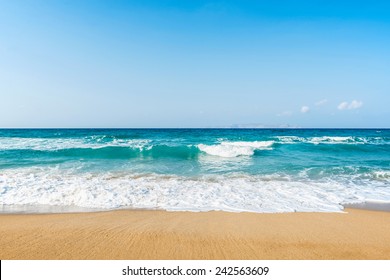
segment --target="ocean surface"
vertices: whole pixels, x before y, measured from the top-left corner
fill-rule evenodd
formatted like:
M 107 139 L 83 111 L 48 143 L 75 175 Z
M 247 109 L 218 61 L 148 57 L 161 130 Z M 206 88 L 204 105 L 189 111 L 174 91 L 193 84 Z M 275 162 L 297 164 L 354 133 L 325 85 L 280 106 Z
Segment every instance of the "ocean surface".
M 30 129 L 1 129 L 0 134 L 0 212 L 56 212 L 105 210 L 122 208 L 203 211 L 215 210 L 261 212 L 341 212 L 344 204 L 369 203 L 390 203 L 390 130 L 380 129 L 367 130 L 337 129 Z

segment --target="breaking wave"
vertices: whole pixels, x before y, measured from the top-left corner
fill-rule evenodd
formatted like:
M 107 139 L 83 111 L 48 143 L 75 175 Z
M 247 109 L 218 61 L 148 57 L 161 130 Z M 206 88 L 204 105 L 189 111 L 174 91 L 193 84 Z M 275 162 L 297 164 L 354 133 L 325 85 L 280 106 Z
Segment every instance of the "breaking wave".
M 240 142 L 222 142 L 221 144 L 213 145 L 209 145 L 199 144 L 198 147 L 200 150 L 210 155 L 224 157 L 252 156 L 256 150 L 270 150 L 274 142 L 272 141 L 262 141 L 246 142 L 242 141 Z

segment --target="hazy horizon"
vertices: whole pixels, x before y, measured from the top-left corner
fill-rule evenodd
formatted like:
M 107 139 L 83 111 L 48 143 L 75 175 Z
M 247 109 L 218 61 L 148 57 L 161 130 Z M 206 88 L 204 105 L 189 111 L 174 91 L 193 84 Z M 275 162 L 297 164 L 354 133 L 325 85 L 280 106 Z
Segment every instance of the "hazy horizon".
M 165 129 L 170 130 L 195 129 L 193 130 L 209 129 L 213 130 L 214 129 L 235 129 L 239 130 L 254 129 L 265 130 L 269 129 L 280 130 L 288 129 L 295 130 L 332 130 L 374 130 L 378 129 L 385 130 L 389 130 L 390 127 L 305 127 L 283 126 L 247 126 L 234 125 L 230 126 L 221 126 L 199 127 L 137 127 L 0 127 L 0 130 L 38 130 L 57 130 L 55 129 L 62 130 L 116 130 L 114 129 L 123 130 L 163 130 Z

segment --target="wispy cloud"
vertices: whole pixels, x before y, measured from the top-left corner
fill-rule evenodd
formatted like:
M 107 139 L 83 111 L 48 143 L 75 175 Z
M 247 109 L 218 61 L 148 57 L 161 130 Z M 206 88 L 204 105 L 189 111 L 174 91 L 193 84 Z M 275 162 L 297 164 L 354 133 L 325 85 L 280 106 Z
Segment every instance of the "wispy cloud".
M 337 108 L 340 110 L 344 110 L 348 109 L 348 104 L 349 106 L 348 102 L 343 102 L 339 104 Z
M 310 111 L 310 108 L 307 106 L 302 106 L 301 111 L 301 113 L 306 113 Z
M 357 109 L 363 106 L 363 102 L 355 100 L 353 100 L 349 106 L 349 109 Z
M 363 102 L 361 101 L 353 100 L 353 101 L 349 103 L 345 101 L 340 103 L 337 108 L 340 110 L 352 110 L 360 108 L 363 106 Z
M 323 99 L 315 103 L 316 106 L 320 106 L 324 105 L 329 101 L 327 99 Z

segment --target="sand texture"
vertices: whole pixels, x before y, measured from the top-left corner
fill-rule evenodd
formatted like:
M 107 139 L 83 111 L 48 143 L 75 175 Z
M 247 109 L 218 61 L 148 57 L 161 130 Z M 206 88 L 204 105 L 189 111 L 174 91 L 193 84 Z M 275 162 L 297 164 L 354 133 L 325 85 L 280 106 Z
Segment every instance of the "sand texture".
M 0 215 L 0 259 L 390 259 L 390 212 L 371 211 L 354 209 L 347 209 L 345 213 L 294 213 L 272 214 L 213 212 L 200 212 L 130 211 L 125 210 L 105 212 L 66 214 L 26 214 Z

